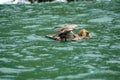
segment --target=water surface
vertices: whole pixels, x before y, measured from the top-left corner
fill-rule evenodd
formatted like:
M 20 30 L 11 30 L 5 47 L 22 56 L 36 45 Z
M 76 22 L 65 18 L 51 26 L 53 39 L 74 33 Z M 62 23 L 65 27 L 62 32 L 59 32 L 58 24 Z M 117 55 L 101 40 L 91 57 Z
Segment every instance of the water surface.
M 45 3 L 26 5 L 22 4 L 12 5 L 0 5 L 0 80 L 120 80 L 120 56 L 119 52 L 120 48 L 120 13 L 120 9 L 119 2 L 112 1 L 114 2 L 88 2 L 54 3 Z M 86 39 L 81 41 L 73 42 L 63 42 L 55 41 L 44 36 L 48 34 L 52 34 L 56 32 L 55 29 L 53 32 L 52 28 L 59 26 L 64 24 L 77 24 L 79 29 L 83 29 L 84 28 L 88 30 L 93 35 L 94 39 Z M 80 30 L 76 30 L 74 32 L 76 33 Z

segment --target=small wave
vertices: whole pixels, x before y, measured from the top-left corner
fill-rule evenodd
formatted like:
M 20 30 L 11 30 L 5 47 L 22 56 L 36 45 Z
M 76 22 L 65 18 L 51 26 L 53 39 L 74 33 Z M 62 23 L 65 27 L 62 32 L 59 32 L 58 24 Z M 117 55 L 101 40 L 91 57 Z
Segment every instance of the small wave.
M 0 72 L 5 73 L 19 73 L 23 72 L 34 71 L 35 69 L 36 68 L 32 68 L 20 69 L 13 68 L 1 67 L 0 70 Z
M 27 38 L 28 40 L 33 41 L 38 41 L 36 40 L 43 41 L 48 41 L 50 40 L 44 37 L 45 36 L 40 36 L 33 34 L 32 35 L 28 35 Z
M 75 74 L 75 75 L 66 75 L 66 76 L 59 76 L 55 78 L 55 80 L 65 80 L 65 79 L 68 79 L 68 80 L 70 79 L 70 80 L 76 80 L 77 79 L 77 80 L 80 80 L 80 79 L 85 79 L 85 80 L 106 80 L 105 78 L 108 78 L 108 74 L 110 76 L 110 75 L 115 75 L 115 76 L 119 74 L 119 72 L 118 71 L 111 71 L 111 70 L 100 70 L 100 71 L 95 71 L 91 73 L 80 73 L 80 74 Z M 106 76 L 105 74 L 107 74 Z M 94 76 L 94 75 L 96 75 Z M 96 77 L 95 77 L 96 76 Z M 110 79 L 110 78 L 109 78 Z
M 7 58 L 0 58 L 0 61 L 2 61 L 6 63 L 11 62 L 11 60 Z
M 30 28 L 28 29 L 37 28 L 41 25 L 32 25 L 23 27 L 25 29 L 26 29 Z
M 82 54 L 81 56 L 87 57 L 91 57 L 95 58 L 104 57 L 103 55 L 97 54 Z M 88 53 L 89 53 L 89 52 L 88 51 Z
M 27 56 L 24 58 L 20 60 L 25 61 L 35 61 L 40 60 L 40 58 L 32 56 Z
M 79 17 L 83 17 L 89 15 L 87 14 L 78 14 L 75 16 Z
M 17 77 L 14 75 L 2 75 L 4 76 L 0 76 L 0 80 L 13 80 Z
M 104 16 L 104 17 L 93 19 L 87 21 L 90 22 L 98 22 L 101 23 L 110 22 L 114 19 L 112 17 Z
M 51 71 L 49 72 L 54 71 L 58 71 L 58 68 L 53 67 L 55 66 L 49 66 L 51 67 L 47 67 L 40 69 L 43 71 Z
M 120 64 L 120 61 L 118 60 L 110 60 L 106 62 L 109 63 L 113 63 L 111 64 L 115 63 L 116 65 L 116 63 L 119 64 Z
M 15 35 L 20 35 L 25 34 L 21 32 L 23 31 L 19 30 L 13 30 L 8 33 L 6 34 Z
M 120 50 L 120 44 L 118 43 L 115 44 L 109 47 L 112 49 L 115 49 Z
M 73 47 L 54 47 L 51 49 L 58 50 L 65 50 L 72 51 L 73 49 Z

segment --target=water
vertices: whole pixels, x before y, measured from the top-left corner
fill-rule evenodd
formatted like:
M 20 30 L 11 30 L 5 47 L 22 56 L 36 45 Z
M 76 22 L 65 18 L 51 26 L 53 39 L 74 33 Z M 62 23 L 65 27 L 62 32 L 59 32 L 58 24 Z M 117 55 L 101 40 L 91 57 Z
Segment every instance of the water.
M 117 2 L 113 1 L 113 2 L 88 2 L 54 3 L 45 3 L 26 5 L 22 4 L 12 5 L 0 5 L 0 80 L 120 80 L 120 42 L 120 9 L 119 0 Z M 63 42 L 55 41 L 51 39 L 45 37 L 45 35 L 54 33 L 57 31 L 53 31 L 52 28 L 59 26 L 65 24 L 77 24 L 80 30 L 84 28 L 88 30 L 93 35 L 93 39 L 86 39 L 81 41 L 73 42 Z M 74 31 L 77 33 L 79 30 Z

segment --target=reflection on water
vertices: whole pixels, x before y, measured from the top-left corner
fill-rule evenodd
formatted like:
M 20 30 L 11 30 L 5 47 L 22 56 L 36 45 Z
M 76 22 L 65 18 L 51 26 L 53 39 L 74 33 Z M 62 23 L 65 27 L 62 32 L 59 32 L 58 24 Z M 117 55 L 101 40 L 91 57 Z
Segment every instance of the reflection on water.
M 44 3 L 28 5 L 21 5 L 23 4 L 15 5 L 1 5 L 0 8 L 0 80 L 12 80 L 16 79 L 21 80 L 48 80 L 67 80 L 65 79 L 72 80 L 120 80 L 119 74 L 120 64 L 119 52 L 120 46 L 119 38 L 120 39 L 119 33 L 120 25 L 120 20 L 119 7 L 118 2 L 113 1 L 114 2 L 98 2 L 90 3 L 92 2 L 60 3 Z M 48 34 L 52 34 L 56 32 L 53 28 L 64 24 L 77 24 L 79 29 L 85 28 L 93 35 L 93 39 L 86 39 L 81 41 L 73 42 L 65 42 L 55 41 L 44 36 Z M 79 30 L 75 30 L 76 34 Z

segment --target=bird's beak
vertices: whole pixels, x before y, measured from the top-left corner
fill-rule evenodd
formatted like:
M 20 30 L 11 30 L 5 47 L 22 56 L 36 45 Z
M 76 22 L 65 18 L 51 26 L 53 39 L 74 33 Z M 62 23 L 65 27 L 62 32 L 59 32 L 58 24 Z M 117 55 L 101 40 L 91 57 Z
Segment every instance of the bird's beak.
M 91 38 L 93 38 L 91 34 L 89 33 L 88 37 Z

